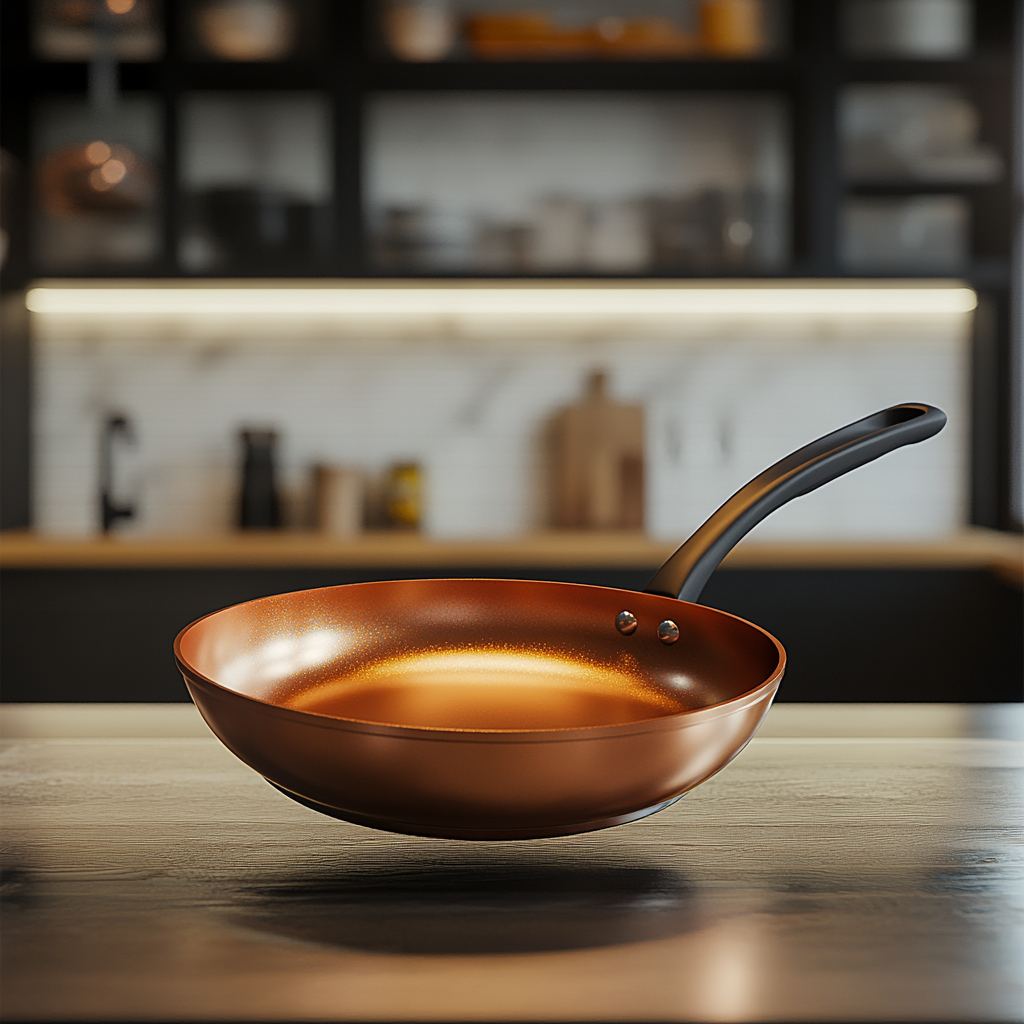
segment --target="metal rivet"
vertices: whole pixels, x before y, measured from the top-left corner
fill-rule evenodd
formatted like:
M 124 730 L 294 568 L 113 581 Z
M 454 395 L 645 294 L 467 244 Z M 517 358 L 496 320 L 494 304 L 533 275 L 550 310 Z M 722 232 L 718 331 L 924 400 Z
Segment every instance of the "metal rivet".
M 678 625 L 673 620 L 663 620 L 657 628 L 657 636 L 664 644 L 669 645 L 673 644 L 679 639 L 680 633 Z
M 637 618 L 629 610 L 625 610 L 616 615 L 615 624 L 618 631 L 624 635 L 631 635 L 636 631 L 638 624 Z

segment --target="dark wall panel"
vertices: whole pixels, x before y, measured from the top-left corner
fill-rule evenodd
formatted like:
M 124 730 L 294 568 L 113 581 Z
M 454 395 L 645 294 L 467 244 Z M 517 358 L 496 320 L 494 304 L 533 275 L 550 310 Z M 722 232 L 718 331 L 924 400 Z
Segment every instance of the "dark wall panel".
M 785 701 L 1018 701 L 1024 699 L 1024 609 L 1021 592 L 980 571 L 864 571 L 730 570 L 715 574 L 705 591 L 703 602 L 749 618 L 777 635 L 787 648 L 790 664 L 778 698 Z M 186 623 L 216 608 L 271 593 L 374 579 L 422 576 L 420 572 L 332 570 L 6 570 L 0 578 L 0 668 L 4 701 L 177 701 L 189 699 L 170 656 L 173 636 Z M 649 574 L 637 571 L 529 571 L 503 573 L 492 570 L 456 574 L 552 579 L 640 589 Z
M 31 348 L 28 318 L 22 293 L 16 293 L 0 299 L 0 529 L 29 527 L 31 520 Z

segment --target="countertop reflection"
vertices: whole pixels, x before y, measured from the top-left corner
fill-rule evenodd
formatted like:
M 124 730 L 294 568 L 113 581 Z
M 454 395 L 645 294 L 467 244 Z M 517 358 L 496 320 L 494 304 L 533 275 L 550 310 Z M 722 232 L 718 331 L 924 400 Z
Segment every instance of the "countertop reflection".
M 3 966 L 6 1019 L 765 1020 L 1020 1019 L 1024 1012 L 1021 829 L 1024 800 L 1024 705 L 780 705 L 738 760 L 675 806 L 641 822 L 584 836 L 516 843 L 465 843 L 394 836 L 318 816 L 279 795 L 205 733 L 191 706 L 17 706 L 3 708 L 4 802 Z

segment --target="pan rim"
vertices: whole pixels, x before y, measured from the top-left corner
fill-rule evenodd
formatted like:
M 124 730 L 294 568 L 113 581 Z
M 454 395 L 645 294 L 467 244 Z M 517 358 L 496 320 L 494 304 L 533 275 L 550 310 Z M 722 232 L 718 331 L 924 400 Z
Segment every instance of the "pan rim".
M 445 742 L 505 744 L 542 744 L 587 742 L 689 728 L 724 717 L 773 697 L 781 677 L 781 673 L 755 688 L 724 702 L 663 717 L 613 725 L 529 730 L 497 730 L 395 725 L 335 717 L 288 707 L 231 690 L 183 669 L 193 686 L 210 689 L 221 699 L 237 699 L 249 702 L 256 711 L 278 717 L 283 715 L 304 726 L 351 733 L 401 739 L 413 742 Z
M 304 724 L 333 730 L 428 741 L 539 743 L 587 741 L 604 737 L 635 735 L 688 727 L 730 714 L 774 694 L 786 670 L 787 654 L 781 642 L 763 627 L 726 611 L 673 598 L 610 587 L 545 580 L 501 579 L 486 577 L 458 577 L 369 581 L 271 594 L 215 609 L 196 619 L 181 629 L 175 638 L 173 648 L 176 665 L 188 682 L 212 689 L 215 694 L 228 698 L 238 698 L 277 716 L 283 713 Z M 293 708 L 229 688 L 200 672 L 185 659 L 180 644 L 187 633 L 206 619 L 232 609 L 295 594 L 305 594 L 355 587 L 371 587 L 400 583 L 462 583 L 466 582 L 524 583 L 607 591 L 635 597 L 640 596 L 700 608 L 705 612 L 735 620 L 763 635 L 775 648 L 779 659 L 772 671 L 761 683 L 727 700 L 703 707 L 628 723 L 594 726 L 539 729 L 475 729 L 433 726 L 409 726 L 340 717 Z

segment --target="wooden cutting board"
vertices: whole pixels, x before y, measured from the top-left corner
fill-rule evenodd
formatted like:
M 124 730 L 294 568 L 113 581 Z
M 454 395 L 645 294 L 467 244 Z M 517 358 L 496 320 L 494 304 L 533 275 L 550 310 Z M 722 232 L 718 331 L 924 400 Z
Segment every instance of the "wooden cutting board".
M 607 377 L 602 371 L 590 375 L 586 393 L 582 400 L 561 410 L 553 417 L 549 436 L 552 479 L 554 526 L 573 529 L 642 529 L 644 524 L 644 419 L 642 406 L 615 402 L 607 393 Z

